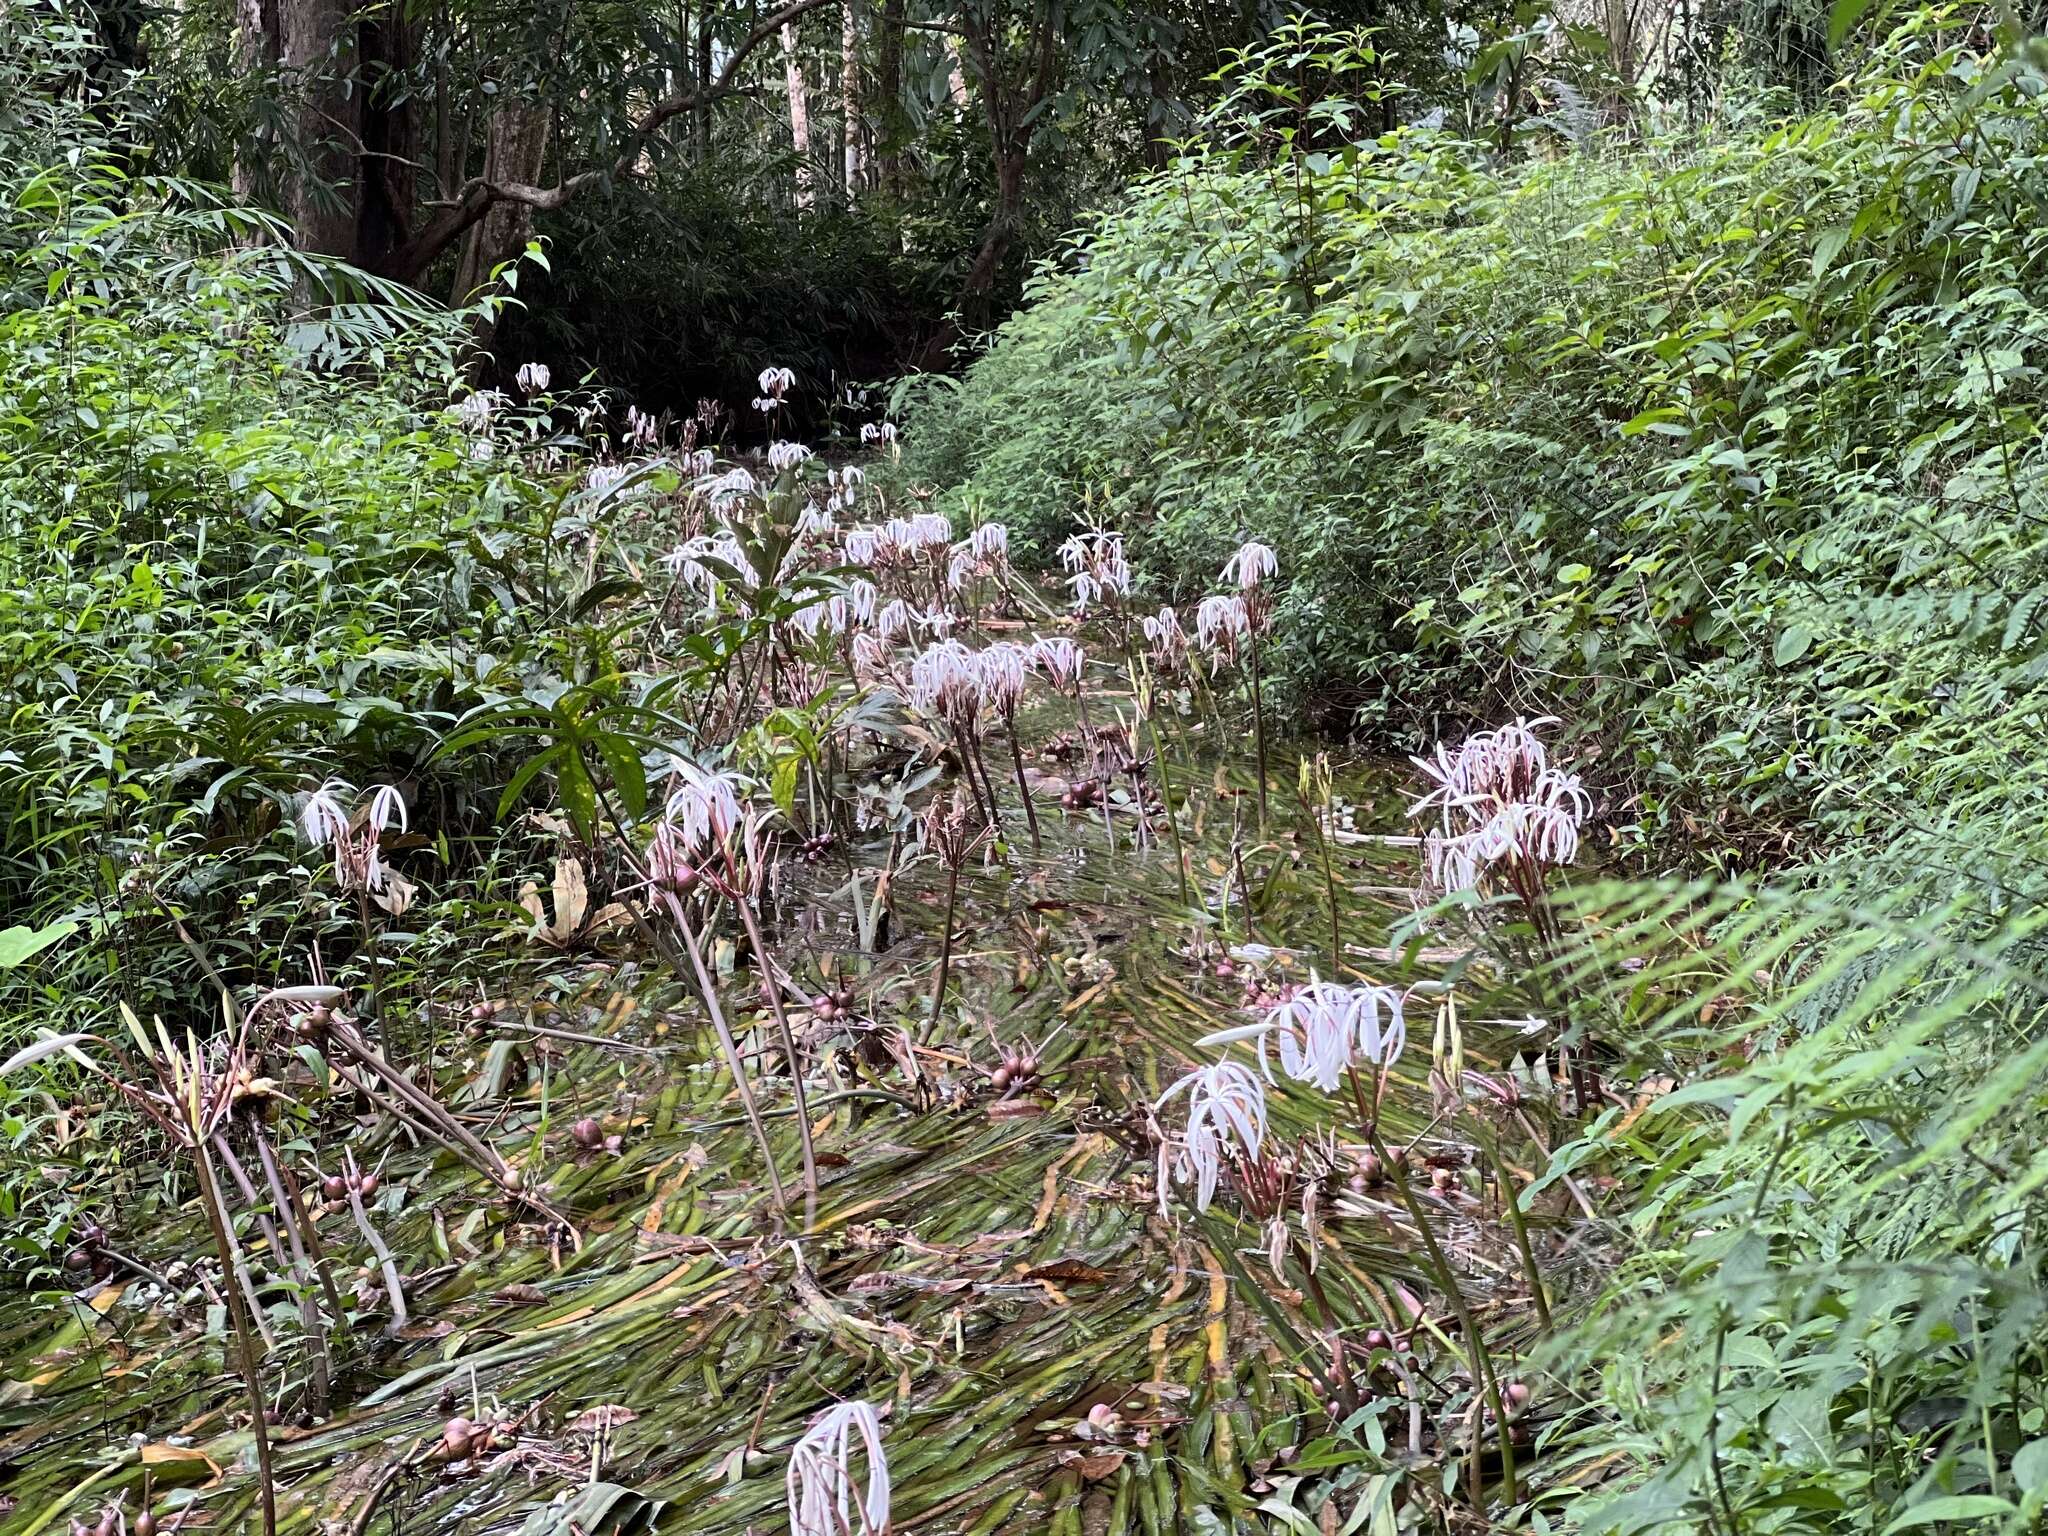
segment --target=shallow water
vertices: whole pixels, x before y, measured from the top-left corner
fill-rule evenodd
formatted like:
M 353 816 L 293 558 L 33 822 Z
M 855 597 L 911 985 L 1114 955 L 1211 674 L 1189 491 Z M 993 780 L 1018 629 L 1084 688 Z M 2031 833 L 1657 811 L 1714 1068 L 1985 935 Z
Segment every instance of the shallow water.
M 844 1030 L 815 1026 L 826 1057 L 810 1084 L 823 1171 L 815 1217 L 769 1231 L 759 1160 L 707 1027 L 679 987 L 620 956 L 561 965 L 516 997 L 525 1016 L 658 1048 L 658 1057 L 563 1043 L 505 1099 L 475 1106 L 477 1129 L 545 1179 L 583 1237 L 580 1253 L 506 1210 L 465 1167 L 394 1137 L 374 1217 L 415 1282 L 412 1325 L 393 1340 L 374 1318 L 358 1326 L 342 1410 L 299 1428 L 291 1336 L 264 1371 L 286 1418 L 274 1432 L 282 1528 L 406 1532 L 553 1530 L 547 1503 L 593 1477 L 659 1502 L 662 1532 L 783 1531 L 785 1450 L 816 1411 L 843 1396 L 884 1403 L 899 1532 L 1276 1531 L 1302 1447 L 1330 1430 L 1311 1380 L 1328 1367 L 1332 1331 L 1352 1339 L 1424 1286 L 1404 1218 L 1383 1195 L 1325 1205 L 1313 1303 L 1295 1250 L 1275 1275 L 1258 1225 L 1217 1207 L 1162 1220 L 1153 1191 L 1145 1107 L 1194 1061 L 1200 1035 L 1238 1021 L 1246 972 L 1331 973 L 1322 844 L 1280 755 L 1265 837 L 1250 792 L 1189 750 L 1172 763 L 1201 909 L 1182 903 L 1171 846 L 1108 849 L 1100 819 L 1039 805 L 1047 846 L 1032 858 L 1011 780 L 993 775 L 1015 850 L 963 877 L 947 1020 L 923 1055 L 927 1093 Z M 240 1387 L 222 1365 L 219 1307 L 179 1332 L 149 1281 L 118 1279 L 74 1299 L 14 1297 L 1 1304 L 0 1532 L 56 1530 L 125 1491 L 132 1514 L 148 1457 L 158 1515 L 189 1505 L 188 1529 L 254 1529 L 250 1433 L 234 1426 Z M 890 947 L 861 955 L 843 869 L 779 892 L 786 969 L 812 991 L 828 973 L 853 981 L 867 1018 L 920 1030 L 938 962 L 944 875 L 928 863 L 900 877 Z M 1402 969 L 1386 949 L 1418 871 L 1394 774 L 1367 765 L 1339 771 L 1354 833 L 1333 850 L 1346 968 L 1385 981 L 1437 974 L 1441 964 Z M 1512 1261 L 1480 1195 L 1442 1205 L 1440 1234 L 1459 1254 L 1484 1325 L 1511 1341 L 1525 1330 Z M 521 1418 L 520 1437 L 487 1466 L 408 1463 L 451 1413 L 494 1403 Z M 1387 1137 L 1438 1139 L 1427 1090 L 1432 1006 L 1418 1005 L 1381 1125 Z M 194 1207 L 176 1220 L 115 1237 L 152 1268 L 206 1247 Z M 986 1082 L 1000 1043 L 1040 1049 L 1043 1091 L 996 1104 Z M 1282 1134 L 1349 1126 L 1342 1107 L 1294 1091 L 1274 1101 Z M 799 1160 L 785 1077 L 764 1076 L 779 1166 L 794 1188 Z M 480 1069 L 482 1045 L 444 1040 L 436 1078 L 452 1098 Z M 577 1154 L 564 1132 L 583 1113 L 625 1134 L 618 1156 Z M 576 1420 L 602 1404 L 629 1409 L 599 1447 Z M 1079 1439 L 1076 1422 L 1104 1403 L 1122 1418 L 1113 1438 Z M 1478 1062 L 1505 1048 L 1479 1031 L 1464 1050 Z M 743 973 L 727 989 L 733 1008 L 758 991 Z

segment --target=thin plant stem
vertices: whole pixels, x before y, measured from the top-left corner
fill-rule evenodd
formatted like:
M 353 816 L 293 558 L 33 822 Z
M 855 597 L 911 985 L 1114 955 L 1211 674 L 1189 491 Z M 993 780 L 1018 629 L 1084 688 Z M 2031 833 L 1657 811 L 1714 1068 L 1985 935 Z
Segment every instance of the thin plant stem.
M 1260 653 L 1258 641 L 1258 628 L 1255 622 L 1250 628 L 1250 664 L 1254 711 L 1254 730 L 1258 781 L 1257 796 L 1260 830 L 1263 836 L 1268 814 L 1267 795 L 1268 766 L 1266 738 L 1264 729 Z
M 312 1352 L 310 1393 L 312 1412 L 325 1416 L 331 1372 L 324 1322 L 314 1297 L 311 1265 L 289 1210 L 273 1195 L 276 1217 L 261 1209 L 262 1200 L 224 1134 L 216 1133 L 212 1139 L 214 1148 L 246 1204 L 254 1212 L 273 1259 L 282 1262 L 284 1255 L 279 1229 L 280 1220 L 289 1234 L 298 1309 Z
M 1077 678 L 1075 694 L 1078 715 L 1084 738 L 1085 764 L 1097 784 L 1105 829 L 1111 848 L 1115 848 L 1115 834 L 1108 785 L 1100 770 L 1098 742 L 1090 720 L 1085 701 L 1085 689 Z
M 1032 797 L 1025 776 L 1025 769 L 1014 715 L 1006 718 L 1007 733 L 1019 792 L 1026 814 L 1035 854 L 1042 850 L 1042 841 Z
M 396 1333 L 407 1325 L 409 1317 L 403 1294 L 402 1279 L 393 1256 L 371 1223 L 357 1186 L 359 1171 L 352 1152 L 346 1154 L 347 1176 L 347 1199 L 356 1224 L 379 1262 L 392 1312 L 392 1331 Z
M 302 1237 L 329 1308 L 330 1315 L 338 1322 L 346 1316 L 332 1273 L 332 1266 L 305 1204 L 297 1181 L 277 1157 L 260 1127 L 253 1131 L 252 1138 L 267 1180 L 279 1205 L 292 1213 L 294 1230 Z
M 742 1100 L 743 1107 L 763 1156 L 775 1206 L 778 1211 L 787 1211 L 787 1198 L 752 1088 L 735 1039 L 725 1018 L 703 957 L 697 936 L 689 923 L 680 921 L 676 925 L 683 937 L 700 993 Z
M 1492 1364 L 1474 1316 L 1425 1211 L 1416 1198 L 1406 1172 L 1405 1161 L 1397 1162 L 1383 1143 L 1376 1126 L 1367 1125 L 1367 1134 L 1384 1170 L 1418 1228 L 1430 1261 L 1459 1320 L 1473 1381 L 1485 1392 L 1498 1430 L 1506 1500 L 1511 1504 L 1517 1500 L 1516 1475 L 1506 1407 Z M 1470 1476 L 1474 1506 L 1483 1507 L 1480 1466 L 1483 1439 L 1475 1432 L 1471 1454 Z
M 1518 1194 L 1509 1170 L 1492 1139 L 1481 1128 L 1479 1142 L 1493 1166 L 1517 1249 L 1521 1260 L 1541 1328 L 1546 1333 L 1553 1331 L 1553 1322 L 1541 1273 L 1530 1242 L 1526 1219 L 1520 1208 Z
M 804 1069 L 782 1001 L 781 989 L 773 973 L 772 962 L 760 926 L 750 904 L 743 896 L 735 895 L 734 904 L 740 915 L 763 975 L 764 987 L 789 1067 L 795 1104 L 806 1199 L 806 1226 L 814 1221 L 818 1184 L 817 1166 L 806 1100 Z
M 264 1536 L 276 1536 L 277 1520 L 271 1453 L 266 1421 L 268 1407 L 262 1384 L 251 1323 L 240 1291 L 231 1282 L 222 1288 L 237 1344 L 238 1365 L 252 1413 L 251 1430 L 257 1458 Z M 204 1140 L 195 1134 L 192 1145 L 201 1198 L 219 1259 L 224 1267 L 233 1267 L 235 1259 L 223 1209 Z
M 1152 710 L 1147 709 L 1144 715 L 1160 777 L 1162 806 L 1174 849 L 1179 898 L 1183 909 L 1190 905 L 1186 850 L 1183 845 L 1173 794 L 1168 762 Z
M 954 926 L 956 917 L 959 876 L 958 863 L 949 865 L 948 891 L 942 938 L 941 958 L 933 993 L 929 1026 L 934 1038 L 942 1012 L 949 978 Z

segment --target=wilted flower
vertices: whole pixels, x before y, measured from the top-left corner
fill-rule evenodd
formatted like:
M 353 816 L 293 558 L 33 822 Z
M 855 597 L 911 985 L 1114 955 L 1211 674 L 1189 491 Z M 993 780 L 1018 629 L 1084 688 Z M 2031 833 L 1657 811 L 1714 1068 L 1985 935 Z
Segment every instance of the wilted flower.
M 401 832 L 409 830 L 407 809 L 403 797 L 395 787 L 382 784 L 373 790 L 370 801 L 368 823 L 378 833 L 384 832 L 395 822 Z
M 310 792 L 299 812 L 299 825 L 310 844 L 316 848 L 327 846 L 345 834 L 350 825 L 350 815 L 343 805 L 343 797 L 353 795 L 352 787 L 340 779 L 329 779 Z
M 1035 638 L 1031 650 L 1032 660 L 1047 676 L 1056 688 L 1063 692 L 1079 690 L 1085 662 L 1084 652 L 1077 643 L 1063 635 Z
M 382 861 L 378 833 L 374 827 L 366 825 L 360 829 L 345 831 L 334 840 L 335 873 L 337 882 L 343 889 L 376 895 L 385 889 L 388 872 Z
M 502 398 L 494 391 L 476 391 L 465 397 L 456 405 L 455 412 L 462 425 L 473 431 L 481 431 L 488 427 Z
M 681 465 L 685 473 L 696 478 L 702 478 L 709 475 L 715 463 L 715 456 L 712 450 L 707 447 L 696 449 L 684 455 L 681 461 Z
M 863 424 L 861 431 L 861 441 L 865 444 L 893 445 L 898 441 L 899 433 L 896 424 L 888 422 Z
M 890 1525 L 890 1481 L 877 1410 L 863 1400 L 839 1403 L 818 1415 L 791 1451 L 786 1483 L 791 1536 L 887 1536 Z M 853 1470 L 856 1453 L 866 1461 L 866 1495 L 858 1495 Z
M 974 852 L 992 837 L 993 831 L 984 821 L 979 807 L 956 785 L 950 798 L 936 795 L 928 805 L 919 825 L 920 839 L 927 850 L 953 870 L 964 867 Z
M 1173 1183 L 1194 1183 L 1196 1210 L 1205 1212 L 1214 1198 L 1224 1158 L 1256 1158 L 1268 1128 L 1264 1086 L 1258 1075 L 1240 1062 L 1223 1061 L 1200 1067 L 1169 1087 L 1154 1104 L 1155 1111 L 1182 1092 L 1188 1094 L 1187 1121 L 1179 1137 L 1167 1137 L 1160 1145 L 1157 1182 L 1162 1214 L 1166 1213 L 1168 1190 Z
M 1178 671 L 1185 666 L 1188 653 L 1188 638 L 1173 607 L 1162 607 L 1156 615 L 1142 617 L 1140 622 L 1154 661 L 1165 671 Z
M 666 801 L 666 815 L 677 824 L 685 848 L 693 854 L 712 844 L 724 844 L 741 819 L 740 801 L 741 792 L 737 779 L 728 772 L 708 770 L 680 756 L 671 758 L 671 768 L 677 780 Z
M 1199 644 L 1221 657 L 1234 656 L 1239 641 L 1249 634 L 1251 629 L 1251 615 L 1244 598 L 1238 594 L 1207 596 L 1198 605 L 1196 621 L 1196 636 Z
M 1223 569 L 1220 579 L 1227 583 L 1234 583 L 1244 592 L 1254 591 L 1266 580 L 1278 574 L 1278 563 L 1276 555 L 1270 547 L 1256 541 L 1246 541 L 1237 550 Z
M 521 392 L 529 396 L 547 391 L 551 380 L 551 372 L 547 365 L 537 362 L 527 362 L 517 371 L 516 380 Z
M 686 921 L 684 903 L 703 881 L 703 875 L 696 865 L 697 851 L 693 849 L 683 828 L 673 819 L 665 819 L 657 823 L 645 857 L 648 877 L 640 888 L 648 890 L 657 904 L 680 926 Z
M 1404 994 L 1397 988 L 1370 985 L 1350 986 L 1315 979 L 1269 1009 L 1259 1022 L 1213 1033 L 1202 1040 L 1203 1045 L 1220 1045 L 1247 1039 L 1256 1042 L 1261 1070 L 1271 1076 L 1266 1054 L 1268 1041 L 1277 1042 L 1283 1072 L 1297 1081 L 1312 1083 L 1326 1093 L 1336 1090 L 1349 1067 L 1362 1063 L 1383 1070 L 1391 1067 L 1405 1047 Z
M 615 489 L 633 472 L 634 466 L 599 464 L 592 466 L 586 474 L 585 483 L 587 489 L 593 493 L 601 495 Z
M 913 660 L 910 677 L 910 698 L 916 709 L 929 716 L 943 716 L 959 725 L 971 725 L 978 714 L 983 695 L 981 673 L 977 655 L 956 639 L 944 639 L 926 649 Z
M 629 406 L 626 415 L 626 438 L 629 443 L 644 448 L 651 448 L 659 442 L 659 427 L 655 417 L 641 411 L 636 406 Z
M 889 679 L 891 662 L 888 645 L 879 635 L 871 631 L 862 631 L 854 636 L 851 651 L 851 658 L 856 677 L 866 687 Z
M 1433 758 L 1410 759 L 1436 786 L 1411 805 L 1410 816 L 1437 810 L 1440 822 L 1424 839 L 1431 880 L 1444 890 L 1472 890 L 1490 865 L 1517 855 L 1546 868 L 1568 864 L 1576 857 L 1582 821 L 1591 813 L 1591 801 L 1578 776 L 1552 766 L 1536 730 L 1556 721 L 1549 716 L 1535 721 L 1519 719 L 1494 731 L 1476 733 L 1452 753 L 1440 744 Z

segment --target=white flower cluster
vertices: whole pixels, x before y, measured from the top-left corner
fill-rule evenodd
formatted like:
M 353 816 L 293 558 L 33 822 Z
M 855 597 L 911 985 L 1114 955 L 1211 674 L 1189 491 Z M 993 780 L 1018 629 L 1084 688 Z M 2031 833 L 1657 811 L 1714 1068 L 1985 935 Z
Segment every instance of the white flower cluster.
M 1453 752 L 1440 745 L 1433 757 L 1410 759 L 1435 786 L 1410 807 L 1412 817 L 1437 812 L 1438 824 L 1425 837 L 1425 853 L 1431 880 L 1443 891 L 1474 890 L 1491 866 L 1517 857 L 1545 869 L 1572 863 L 1579 847 L 1581 822 L 1591 813 L 1591 801 L 1578 776 L 1552 766 L 1537 730 L 1556 723 L 1554 716 L 1533 720 L 1519 719 L 1499 729 L 1475 734 Z

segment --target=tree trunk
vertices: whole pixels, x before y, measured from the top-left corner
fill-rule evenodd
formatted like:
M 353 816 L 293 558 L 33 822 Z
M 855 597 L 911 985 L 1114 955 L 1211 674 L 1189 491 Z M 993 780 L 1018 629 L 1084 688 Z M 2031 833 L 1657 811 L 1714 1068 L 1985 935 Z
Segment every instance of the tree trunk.
M 301 251 L 344 257 L 354 255 L 358 190 L 356 184 L 357 147 L 356 103 L 348 86 L 357 61 L 348 0 L 278 0 L 281 63 L 298 93 L 298 136 L 305 161 L 288 189 L 286 204 Z
M 362 81 L 356 98 L 361 101 L 363 150 L 359 171 L 360 197 L 353 259 L 358 266 L 375 271 L 411 234 L 417 199 L 418 136 L 410 78 L 414 37 L 402 7 L 369 11 L 359 24 L 359 44 L 363 60 Z
M 858 0 L 842 0 L 842 60 L 841 79 L 844 143 L 844 177 L 847 201 L 853 203 L 862 189 L 864 166 L 859 35 Z
M 512 100 L 495 110 L 489 118 L 484 176 L 492 182 L 538 183 L 544 164 L 550 126 L 549 112 L 543 103 Z M 458 263 L 450 300 L 459 306 L 489 282 L 493 268 L 520 255 L 532 236 L 532 209 L 521 202 L 503 201 L 495 204 L 468 230 Z
M 273 77 L 280 61 L 280 22 L 276 0 L 236 0 L 235 59 L 238 73 L 245 82 Z M 232 185 L 237 200 L 250 206 L 266 201 L 269 190 L 270 134 L 268 127 L 260 124 L 249 141 L 238 144 L 232 174 Z
M 878 163 L 881 183 L 892 197 L 901 197 L 905 191 L 901 147 L 903 120 L 902 95 L 906 13 L 904 0 L 881 0 L 879 29 L 877 95 L 875 118 L 879 136 Z
M 802 70 L 796 29 L 793 23 L 784 23 L 780 33 L 785 62 L 790 124 L 796 163 L 796 203 L 799 208 L 810 208 L 812 201 L 812 176 L 809 158 L 810 144 L 807 88 Z
M 1000 145 L 996 149 L 997 205 L 963 284 L 960 308 L 969 321 L 982 322 L 998 275 L 1021 224 L 1027 156 L 1022 146 L 1008 149 Z
M 697 88 L 700 100 L 693 113 L 700 165 L 709 161 L 711 148 L 711 119 L 712 107 L 709 96 L 713 78 L 713 10 L 710 0 L 703 0 L 699 18 L 696 45 Z

